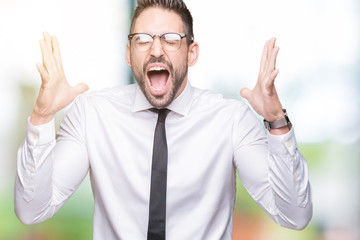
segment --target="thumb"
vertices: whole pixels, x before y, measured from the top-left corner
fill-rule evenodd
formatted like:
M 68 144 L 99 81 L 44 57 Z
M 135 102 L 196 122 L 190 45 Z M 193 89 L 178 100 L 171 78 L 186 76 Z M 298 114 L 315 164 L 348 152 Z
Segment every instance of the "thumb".
M 249 101 L 251 95 L 251 91 L 247 88 L 243 88 L 240 92 L 240 95 L 244 98 Z
M 73 86 L 73 91 L 75 96 L 79 95 L 83 93 L 89 89 L 88 85 L 87 85 L 84 83 L 79 83 L 81 84 L 77 84 L 74 88 Z

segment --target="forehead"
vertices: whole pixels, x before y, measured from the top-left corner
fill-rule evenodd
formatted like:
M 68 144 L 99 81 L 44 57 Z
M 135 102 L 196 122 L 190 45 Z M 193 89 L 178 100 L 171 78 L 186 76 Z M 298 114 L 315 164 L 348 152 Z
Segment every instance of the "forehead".
M 152 7 L 146 9 L 140 14 L 136 20 L 134 27 L 133 32 L 141 32 L 153 34 L 159 34 L 169 32 L 176 32 L 183 33 L 184 31 L 183 23 L 181 18 L 176 12 L 158 7 Z

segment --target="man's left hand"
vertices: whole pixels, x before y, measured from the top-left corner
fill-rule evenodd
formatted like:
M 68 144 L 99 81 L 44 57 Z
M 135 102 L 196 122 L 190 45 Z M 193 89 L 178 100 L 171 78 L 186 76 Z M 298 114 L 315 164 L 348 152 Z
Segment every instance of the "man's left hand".
M 275 44 L 276 39 L 272 38 L 266 42 L 264 47 L 260 66 L 260 70 L 257 82 L 253 90 L 250 90 L 246 88 L 243 88 L 240 93 L 251 105 L 256 112 L 265 118 L 269 122 L 277 120 L 283 118 L 284 114 L 282 110 L 282 106 L 279 99 L 274 85 L 274 81 L 279 71 L 276 67 L 276 59 L 279 49 Z

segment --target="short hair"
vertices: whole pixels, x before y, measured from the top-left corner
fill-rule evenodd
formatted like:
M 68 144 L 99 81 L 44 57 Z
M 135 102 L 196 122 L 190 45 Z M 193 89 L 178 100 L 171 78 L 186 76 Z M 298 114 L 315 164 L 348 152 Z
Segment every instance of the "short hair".
M 179 15 L 183 22 L 184 26 L 185 33 L 187 36 L 187 44 L 190 45 L 193 41 L 194 37 L 193 28 L 193 19 L 191 14 L 183 0 L 137 0 L 137 6 L 134 12 L 133 18 L 131 23 L 130 32 L 130 34 L 135 25 L 135 23 L 140 14 L 146 9 L 152 7 L 158 7 L 172 11 L 173 11 Z

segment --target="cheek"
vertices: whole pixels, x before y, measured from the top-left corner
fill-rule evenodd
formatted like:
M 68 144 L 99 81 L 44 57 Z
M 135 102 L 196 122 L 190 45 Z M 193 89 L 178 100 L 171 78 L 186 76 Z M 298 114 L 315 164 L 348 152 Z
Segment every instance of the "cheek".
M 142 66 L 141 62 L 143 61 L 140 61 L 139 57 L 135 56 L 131 56 L 130 59 L 131 59 L 132 67 L 134 74 L 138 75 L 141 74 L 142 74 Z
M 187 67 L 188 61 L 188 55 L 186 51 L 178 52 L 181 53 L 170 57 L 170 60 L 175 70 L 181 70 Z
M 176 71 L 179 73 L 183 74 L 183 73 L 188 67 L 188 60 L 187 55 L 183 56 L 182 58 L 178 58 L 176 62 L 175 64 L 174 62 L 175 70 Z
M 188 48 L 184 48 L 186 49 L 183 49 L 181 56 L 179 59 L 179 64 L 183 67 L 188 67 L 188 60 L 189 56 L 188 52 Z

